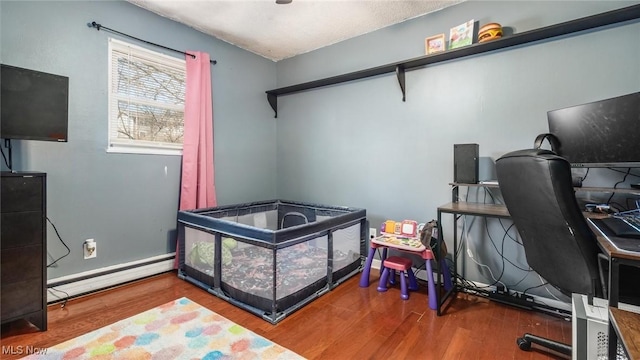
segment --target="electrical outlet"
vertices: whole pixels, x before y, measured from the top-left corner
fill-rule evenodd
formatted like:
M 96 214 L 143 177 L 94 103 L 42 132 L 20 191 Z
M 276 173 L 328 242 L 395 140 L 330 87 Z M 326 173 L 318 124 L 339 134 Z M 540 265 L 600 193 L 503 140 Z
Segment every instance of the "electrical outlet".
M 94 239 L 88 239 L 83 243 L 83 247 L 84 259 L 96 258 L 97 254 L 97 245 Z
M 377 229 L 375 228 L 369 228 L 369 233 L 370 239 L 372 239 L 376 237 L 377 237 Z

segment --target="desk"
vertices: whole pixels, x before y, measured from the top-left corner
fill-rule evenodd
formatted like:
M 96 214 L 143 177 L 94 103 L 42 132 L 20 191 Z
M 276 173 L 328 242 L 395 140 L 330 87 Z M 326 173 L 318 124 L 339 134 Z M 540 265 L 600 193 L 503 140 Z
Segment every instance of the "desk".
M 606 255 L 609 261 L 608 291 L 609 305 L 614 308 L 618 307 L 619 295 L 619 277 L 620 265 L 626 265 L 640 267 L 640 251 L 630 251 L 619 248 L 616 244 L 616 237 L 606 227 L 597 225 L 592 218 L 588 218 L 587 222 L 596 236 L 600 248 Z M 612 329 L 614 319 L 610 317 L 609 354 L 609 358 L 616 359 L 617 337 Z M 618 314 L 618 310 L 614 310 L 614 315 Z M 635 357 L 640 359 L 640 356 Z
M 499 218 L 509 218 L 510 216 L 506 206 L 497 204 L 467 203 L 468 202 L 451 202 L 437 208 L 438 238 L 438 248 L 442 248 L 443 235 L 442 226 L 442 214 L 446 213 L 454 215 L 453 238 L 453 267 L 456 272 L 458 268 L 457 263 L 457 255 L 456 253 L 458 237 L 457 230 L 457 223 L 458 215 L 468 215 Z M 456 286 L 452 286 L 441 298 L 440 293 L 440 282 L 438 277 L 437 289 L 438 287 L 437 298 L 437 314 L 441 316 L 442 306 L 451 295 L 457 290 Z
M 609 307 L 609 332 L 610 346 L 613 337 L 613 344 L 617 344 L 617 340 L 619 339 L 625 352 L 630 360 L 636 360 L 640 359 L 640 314 L 635 313 L 619 309 L 615 307 Z M 611 347 L 610 347 L 609 358 L 615 359 L 615 350 L 612 355 Z
M 427 275 L 429 307 L 437 311 L 439 316 L 438 295 L 439 291 L 436 291 L 431 260 L 435 259 L 434 255 L 431 249 L 424 246 L 418 238 L 412 238 L 404 237 L 400 235 L 388 234 L 384 234 L 371 240 L 369 253 L 361 277 L 359 287 L 368 287 L 372 262 L 376 249 L 382 248 L 381 263 L 387 258 L 388 249 L 398 250 L 420 256 L 425 262 Z M 448 270 L 441 271 L 444 278 L 445 288 L 452 288 L 451 278 Z M 445 259 L 441 258 L 440 269 L 447 269 Z M 440 276 L 437 276 L 438 287 L 440 285 Z M 385 268 L 381 265 L 381 271 Z
M 468 215 L 498 218 L 509 218 L 510 215 L 505 205 L 462 202 L 458 201 L 460 187 L 475 188 L 481 187 L 486 188 L 499 188 L 499 184 L 475 184 L 451 183 L 452 189 L 452 202 L 438 207 L 437 212 L 439 247 L 443 237 L 441 214 L 446 213 L 454 215 L 453 238 L 454 245 L 453 262 L 454 270 L 458 270 L 456 250 L 458 246 L 457 221 L 458 215 Z M 640 247 L 637 251 L 625 251 L 615 246 L 606 235 L 607 233 L 595 226 L 592 221 L 587 222 L 598 239 L 599 246 L 609 259 L 609 304 L 617 307 L 619 292 L 619 265 L 622 264 L 640 267 Z M 636 195 L 640 195 L 640 191 L 636 189 L 591 187 L 580 187 L 573 190 L 583 192 L 611 192 Z M 438 314 L 440 315 L 442 306 L 454 291 L 458 289 L 454 288 L 438 299 Z
M 631 266 L 640 267 L 640 241 L 638 241 L 638 251 L 633 251 L 622 249 L 615 244 L 617 239 L 609 229 L 604 226 L 599 226 L 595 223 L 593 218 L 587 218 L 587 223 L 596 236 L 600 248 L 609 260 L 608 293 L 609 305 L 617 308 L 619 299 L 619 270 L 621 264 Z M 621 240 L 628 243 L 629 239 L 622 238 Z

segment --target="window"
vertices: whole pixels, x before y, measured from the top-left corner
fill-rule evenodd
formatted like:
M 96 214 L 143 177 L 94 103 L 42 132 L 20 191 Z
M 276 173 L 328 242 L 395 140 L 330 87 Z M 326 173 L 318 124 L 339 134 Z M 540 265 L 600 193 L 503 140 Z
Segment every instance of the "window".
M 118 152 L 152 154 L 181 154 L 184 134 L 184 107 L 186 64 L 184 60 L 168 56 L 114 39 L 109 39 L 109 127 L 108 152 Z

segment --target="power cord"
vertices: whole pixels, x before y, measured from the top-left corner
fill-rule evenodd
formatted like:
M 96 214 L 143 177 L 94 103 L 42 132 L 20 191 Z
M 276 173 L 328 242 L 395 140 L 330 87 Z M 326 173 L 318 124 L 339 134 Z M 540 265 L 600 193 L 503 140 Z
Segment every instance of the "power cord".
M 65 308 L 69 298 L 69 294 L 66 292 L 62 290 L 57 289 L 53 287 L 49 287 L 48 290 L 50 293 L 53 289 L 53 291 L 58 292 L 65 294 L 65 296 L 62 300 L 61 308 Z M 52 293 L 52 295 L 57 297 L 60 299 L 56 294 Z
M 457 273 L 457 269 L 452 268 L 452 260 L 446 259 L 450 265 L 453 279 L 464 287 L 465 291 L 470 291 L 487 296 L 487 291 L 497 286 L 503 288 L 507 295 L 522 299 L 527 297 L 526 292 L 534 288 L 545 286 L 547 283 L 526 289 L 521 295 L 516 293 L 512 295 L 509 289 L 519 285 L 532 273 L 536 272 L 530 268 L 526 269 L 516 264 L 504 256 L 504 248 L 507 237 L 520 246 L 525 246 L 511 235 L 510 231 L 514 226 L 514 224 L 507 226 L 498 218 L 499 222 L 504 232 L 501 245 L 502 250 L 498 249 L 488 227 L 488 220 L 484 218 L 485 229 L 492 245 L 498 255 L 500 255 L 502 262 L 502 269 L 497 279 L 488 265 L 480 263 L 474 258 L 470 249 L 467 250 L 470 259 L 477 265 L 488 270 L 489 274 L 493 281 L 491 284 L 480 286 L 466 279 Z M 524 276 L 514 284 L 507 286 L 502 280 L 506 266 L 506 262 L 520 270 L 526 272 Z M 465 242 L 469 243 L 468 234 L 470 229 L 475 221 L 475 218 L 469 223 L 466 216 L 460 215 L 457 219 L 463 218 L 463 223 L 461 233 L 464 240 L 460 242 L 457 249 L 454 250 L 457 257 L 462 253 Z M 490 199 L 491 203 L 496 203 L 496 199 L 491 192 L 485 191 L 483 200 L 486 204 L 488 196 Z M 546 306 L 545 302 L 539 301 L 532 301 L 532 304 L 536 304 Z M 466 202 L 469 198 L 469 192 L 464 196 Z M 557 298 L 547 289 L 546 289 L 552 297 Z M 476 197 L 479 197 L 480 193 L 476 192 Z
M 505 241 L 507 237 L 517 244 L 521 246 L 524 245 L 510 234 L 510 230 L 513 228 L 514 224 L 506 227 L 502 220 L 498 219 L 504 233 L 502 241 L 502 250 L 498 249 L 493 238 L 491 236 L 488 225 L 488 220 L 484 217 L 485 228 L 488 236 L 492 244 L 498 255 L 500 255 L 502 262 L 502 270 L 497 279 L 488 265 L 479 263 L 473 256 L 469 248 L 468 253 L 469 257 L 477 265 L 488 270 L 493 281 L 491 284 L 481 287 L 482 288 L 490 288 L 497 284 L 501 284 L 506 288 L 517 286 L 528 277 L 529 273 L 535 272 L 530 268 L 526 269 L 514 263 L 504 256 L 504 249 Z M 515 284 L 508 286 L 502 281 L 505 269 L 505 262 L 509 263 L 513 266 L 522 271 L 527 273 L 519 280 Z M 464 220 L 461 233 L 468 243 L 468 235 L 469 229 L 472 227 L 473 219 L 471 225 L 466 222 L 467 217 L 464 217 Z M 461 274 L 453 274 L 464 283 L 466 288 L 469 286 L 475 289 L 480 289 L 480 287 L 463 278 Z M 485 191 L 484 196 L 484 203 L 487 203 L 487 195 L 490 197 L 491 203 L 496 204 L 496 198 L 489 192 Z M 456 255 L 458 256 L 462 253 L 462 249 L 464 245 L 464 241 L 462 241 L 456 250 Z M 465 200 L 468 200 L 468 192 Z
M 516 291 L 512 294 L 509 289 L 518 286 L 532 273 L 536 272 L 530 268 L 526 269 L 516 264 L 504 256 L 504 248 L 507 237 L 520 246 L 525 246 L 510 234 L 510 230 L 514 227 L 514 223 L 507 227 L 499 218 L 499 222 L 504 232 L 501 245 L 501 250 L 497 247 L 488 227 L 488 220 L 484 218 L 485 229 L 492 245 L 502 260 L 502 270 L 497 279 L 488 265 L 479 263 L 473 256 L 470 249 L 468 249 L 468 254 L 472 261 L 479 266 L 487 269 L 494 283 L 484 286 L 480 286 L 466 279 L 457 273 L 457 269 L 453 269 L 452 277 L 458 282 L 460 282 L 466 291 L 471 291 L 481 295 L 487 296 L 487 289 L 491 289 L 497 286 L 502 288 L 506 295 L 521 299 L 528 298 L 531 303 L 541 306 L 548 306 L 544 301 L 538 300 L 534 300 L 526 294 L 528 291 L 545 286 L 545 290 L 556 300 L 560 301 L 546 286 L 551 284 L 544 281 L 540 275 L 535 273 L 543 283 L 539 285 L 527 288 L 519 295 Z M 522 278 L 512 285 L 507 286 L 502 280 L 505 270 L 505 262 L 507 262 L 516 268 L 526 273 Z M 471 224 L 466 223 L 467 217 L 462 215 L 457 218 L 463 218 L 463 224 L 461 233 L 465 240 L 460 242 L 458 249 L 453 249 L 458 256 L 462 251 L 465 241 L 468 242 L 468 234 L 469 230 L 472 226 L 474 219 Z M 497 202 L 492 194 L 485 191 L 484 196 L 484 203 L 487 203 L 487 194 L 490 198 L 492 204 Z M 468 192 L 464 200 L 468 200 L 469 194 Z M 451 265 L 453 260 L 447 259 Z M 583 178 L 588 174 L 588 169 Z M 475 196 L 479 197 L 478 192 Z
M 470 250 L 469 249 L 468 254 L 470 259 L 477 265 L 487 269 L 491 277 L 494 281 L 492 284 L 489 284 L 489 287 L 497 284 L 501 284 L 506 287 L 506 286 L 501 280 L 502 277 L 504 273 L 504 266 L 502 271 L 497 279 L 496 278 L 493 273 L 491 269 L 488 265 L 479 263 L 473 256 Z
M 584 182 L 585 178 L 586 179 L 590 169 L 588 166 L 584 175 L 581 179 L 581 182 Z
M 542 287 L 549 285 L 549 283 L 545 281 L 542 284 L 530 287 L 524 290 L 522 293 L 524 295 L 530 290 L 531 290 Z
M 63 255 L 55 260 L 50 264 L 47 265 L 47 268 L 51 267 L 57 263 L 59 261 L 70 254 L 70 249 L 61 237 L 56 227 L 51 220 L 47 217 L 47 221 L 51 224 L 56 234 L 60 241 L 67 250 L 67 254 Z
M 631 173 L 628 170 L 627 172 L 619 170 L 616 168 L 606 168 L 609 170 L 616 172 L 627 174 L 636 177 L 640 178 L 640 175 Z
M 488 265 L 478 262 L 473 256 L 471 249 L 467 247 L 467 254 L 472 261 L 477 265 L 488 270 L 490 276 L 493 281 L 494 282 L 488 285 L 492 286 L 499 283 L 505 286 L 501 280 L 504 272 L 504 264 L 503 266 L 503 270 L 498 278 L 496 278 L 491 269 Z M 467 226 L 466 216 L 463 221 L 462 235 L 464 239 L 459 246 L 458 255 L 461 251 L 462 247 L 465 242 L 469 243 L 469 237 L 468 233 L 471 226 Z M 485 226 L 486 229 L 486 223 Z
M 519 241 L 508 233 L 514 227 L 514 223 L 512 223 L 507 229 L 505 226 L 503 222 L 502 223 L 502 219 L 498 218 L 498 220 L 503 229 L 510 239 L 515 243 L 523 247 L 524 245 Z
M 507 288 L 513 288 L 517 286 L 525 280 L 529 275 L 529 273 L 526 273 L 521 279 L 515 283 L 507 286 Z
M 614 184 L 613 188 L 616 189 L 618 185 L 625 182 L 628 175 L 630 175 L 631 168 L 629 167 L 626 172 L 625 175 L 622 180 Z M 615 194 L 615 192 L 612 192 L 611 195 L 607 201 L 606 204 L 609 204 Z
M 560 301 L 561 301 L 560 299 L 550 292 L 548 287 L 545 287 L 545 289 L 549 295 L 551 295 L 555 300 Z M 544 283 L 545 282 L 542 277 L 538 274 L 538 276 L 540 280 L 540 281 Z
M 487 234 L 493 247 L 503 260 L 503 262 L 505 261 L 509 263 L 516 268 L 523 271 L 528 272 L 532 272 L 533 270 L 529 268 L 529 269 L 522 268 L 522 267 L 516 264 L 504 256 L 502 251 L 498 250 L 498 249 L 490 233 L 487 228 Z M 504 240 L 506 236 L 507 235 L 503 236 L 503 246 L 504 244 Z M 487 220 L 485 217 L 485 229 Z
M 475 221 L 475 217 L 472 218 L 471 223 L 468 224 L 467 220 L 467 216 L 460 215 L 458 218 L 463 218 L 463 223 L 461 231 L 462 236 L 462 240 L 455 251 L 456 257 L 459 257 L 466 242 L 469 243 L 469 230 Z M 489 288 L 499 283 L 505 286 L 501 280 L 504 270 L 497 279 L 488 265 L 480 263 L 474 258 L 470 248 L 467 249 L 467 254 L 472 261 L 481 268 L 487 269 L 493 282 L 485 287 Z M 465 287 L 470 286 L 476 290 L 480 289 L 476 285 L 471 283 L 467 280 L 457 273 L 457 269 L 454 269 L 454 277 L 463 281 Z M 484 195 L 484 202 L 486 203 L 487 192 L 485 190 Z M 469 195 L 468 191 L 464 200 L 468 202 Z M 476 198 L 479 198 L 479 187 L 476 191 Z M 494 200 L 492 194 L 487 194 Z M 485 227 L 486 229 L 486 222 Z

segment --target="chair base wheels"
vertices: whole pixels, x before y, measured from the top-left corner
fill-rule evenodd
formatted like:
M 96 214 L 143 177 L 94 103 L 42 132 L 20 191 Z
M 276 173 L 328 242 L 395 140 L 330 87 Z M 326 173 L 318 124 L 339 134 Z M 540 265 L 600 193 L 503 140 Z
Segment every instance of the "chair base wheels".
M 516 342 L 521 350 L 525 351 L 529 351 L 531 348 L 533 342 L 538 345 L 557 352 L 562 354 L 572 356 L 572 351 L 571 346 L 566 344 L 562 343 L 538 336 L 527 333 L 522 337 L 518 338 Z
M 523 338 L 518 338 L 517 341 L 516 341 L 519 348 L 524 351 L 529 351 L 531 348 L 531 342 Z

